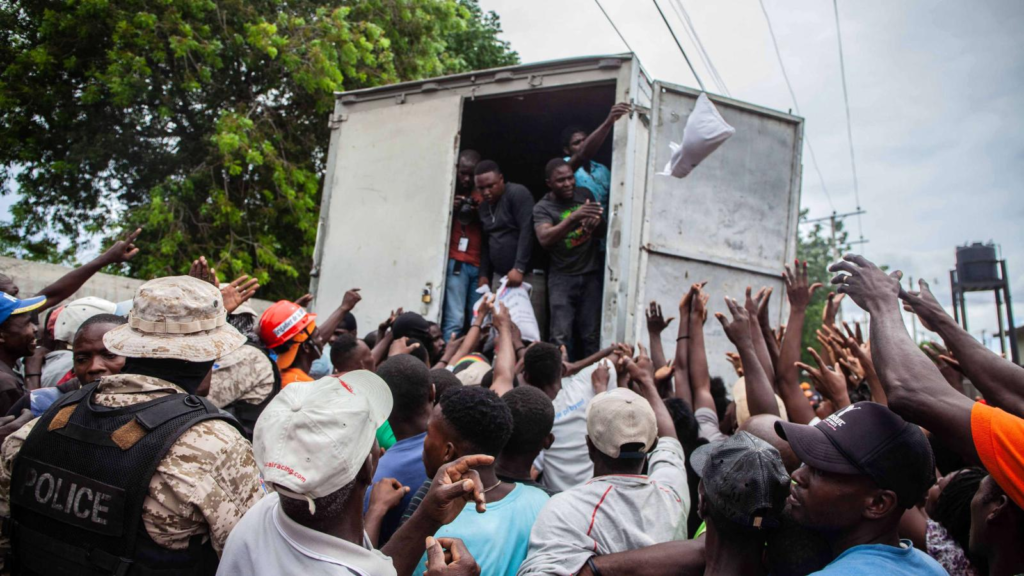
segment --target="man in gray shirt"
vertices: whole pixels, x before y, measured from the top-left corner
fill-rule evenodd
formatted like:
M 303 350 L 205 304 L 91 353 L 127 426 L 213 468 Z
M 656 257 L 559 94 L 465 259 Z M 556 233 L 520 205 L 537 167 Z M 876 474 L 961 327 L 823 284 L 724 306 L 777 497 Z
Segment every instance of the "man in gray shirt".
M 587 444 L 595 475 L 589 482 L 553 496 L 541 511 L 531 533 L 528 554 L 517 575 L 575 575 L 595 556 L 631 550 L 675 539 L 677 525 L 686 518 L 690 504 L 683 450 L 676 436 L 673 422 L 655 387 L 651 362 L 643 350 L 636 363 L 627 358 L 621 363 L 644 396 L 639 395 L 626 388 L 618 388 L 599 394 L 591 400 L 587 409 Z M 648 476 L 640 475 L 646 458 L 648 462 Z

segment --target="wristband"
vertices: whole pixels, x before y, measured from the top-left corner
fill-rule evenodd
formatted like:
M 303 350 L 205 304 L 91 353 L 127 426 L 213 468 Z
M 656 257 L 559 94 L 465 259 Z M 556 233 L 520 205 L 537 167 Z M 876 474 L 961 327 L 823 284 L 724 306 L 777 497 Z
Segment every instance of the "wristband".
M 691 337 L 688 335 L 682 335 L 684 336 L 680 336 L 675 340 L 678 342 L 685 339 L 689 339 Z
M 23 375 L 26 378 L 38 376 L 41 376 L 41 373 L 27 373 Z
M 590 569 L 594 576 L 601 576 L 601 573 L 593 562 L 594 556 L 592 556 L 587 559 L 586 564 Z

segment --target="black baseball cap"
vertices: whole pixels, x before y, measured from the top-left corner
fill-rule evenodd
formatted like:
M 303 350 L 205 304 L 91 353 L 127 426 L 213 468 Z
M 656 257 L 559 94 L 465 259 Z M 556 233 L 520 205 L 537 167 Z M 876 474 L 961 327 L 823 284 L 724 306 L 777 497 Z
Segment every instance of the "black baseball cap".
M 869 476 L 881 488 L 895 492 L 901 506 L 908 509 L 917 503 L 928 488 L 934 484 L 934 457 L 929 443 L 919 427 L 904 420 L 885 406 L 872 402 L 858 402 L 836 412 L 812 426 L 780 421 L 775 423 L 776 432 L 789 443 L 796 455 L 807 465 L 830 473 Z
M 769 528 L 778 526 L 790 489 L 790 480 L 778 451 L 768 443 L 744 431 L 740 431 L 723 441 L 698 447 L 690 456 L 691 466 L 704 483 L 704 494 L 715 511 L 735 524 L 751 528 Z

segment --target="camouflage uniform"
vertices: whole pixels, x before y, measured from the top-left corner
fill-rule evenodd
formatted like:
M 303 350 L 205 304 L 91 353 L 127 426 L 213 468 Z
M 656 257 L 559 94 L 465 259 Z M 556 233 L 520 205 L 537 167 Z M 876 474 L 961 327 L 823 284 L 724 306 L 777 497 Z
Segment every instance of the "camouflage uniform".
M 190 536 L 207 535 L 219 556 L 231 530 L 242 517 L 263 495 L 251 445 L 229 424 L 221 420 L 207 420 L 197 424 L 180 436 L 160 462 L 150 481 L 148 494 L 143 503 L 142 520 L 147 532 L 156 544 L 174 550 L 187 550 Z M 96 404 L 108 407 L 120 407 L 150 401 L 167 395 L 186 392 L 174 384 L 148 376 L 123 374 L 102 378 L 93 399 Z M 0 451 L 0 515 L 10 517 L 10 488 L 14 459 L 38 419 L 30 422 L 6 439 Z M 3 551 L 10 547 L 9 539 L 5 538 L 0 542 Z
M 269 358 L 254 346 L 244 345 L 237 350 L 217 360 L 214 369 L 209 392 L 207 398 L 220 409 L 238 400 L 250 404 L 258 404 L 264 401 L 274 388 L 274 371 Z

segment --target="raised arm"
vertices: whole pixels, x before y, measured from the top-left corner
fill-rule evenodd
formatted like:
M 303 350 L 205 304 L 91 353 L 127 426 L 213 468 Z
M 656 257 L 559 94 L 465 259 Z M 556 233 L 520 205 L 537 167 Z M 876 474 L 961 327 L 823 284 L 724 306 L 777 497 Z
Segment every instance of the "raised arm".
M 465 356 L 473 352 L 481 338 L 482 334 L 483 324 L 487 316 L 493 310 L 496 297 L 494 294 L 483 297 L 478 313 L 457 351 L 452 358 L 456 363 Z
M 855 303 L 870 314 L 870 337 L 874 365 L 885 391 L 891 409 L 907 420 L 928 429 L 941 441 L 972 462 L 980 462 L 972 439 L 971 418 L 973 402 L 950 387 L 934 365 L 913 341 L 907 332 L 899 308 L 898 296 L 902 274 L 899 270 L 888 275 L 861 255 L 846 255 L 842 261 L 831 266 L 830 270 L 838 273 L 831 282 L 838 285 L 838 292 L 849 295 Z
M 665 319 L 662 313 L 661 307 L 653 300 L 646 312 L 647 325 L 651 350 L 651 357 L 656 371 L 667 364 L 661 337 L 662 332 L 670 325 L 674 318 Z
M 801 342 L 807 307 L 814 292 L 822 287 L 819 282 L 808 286 L 807 264 L 796 261 L 792 270 L 787 266 L 783 276 L 790 308 L 789 317 L 780 350 L 780 358 L 776 373 L 777 388 L 786 408 L 788 417 L 792 422 L 806 424 L 812 421 L 815 416 L 814 411 L 801 390 L 798 379 L 799 371 L 796 364 L 800 359 Z
M 988 403 L 1020 417 L 1024 417 L 1024 368 L 1004 359 L 984 346 L 958 325 L 945 311 L 930 290 L 928 283 L 921 279 L 918 291 L 904 292 L 900 296 L 903 300 L 905 309 L 916 313 L 925 327 L 938 333 L 958 361 L 964 373 L 985 397 Z
M 502 305 L 496 305 L 493 315 L 493 323 L 498 332 L 498 338 L 496 343 L 493 370 L 493 378 L 491 390 L 500 396 L 513 389 L 516 361 L 516 355 L 514 347 L 512 332 L 512 321 L 507 307 Z
M 714 398 L 711 393 L 711 381 L 708 367 L 703 328 L 708 298 L 702 291 L 704 283 L 696 284 L 691 288 L 688 338 L 679 342 L 689 342 L 687 359 L 689 363 L 689 380 L 692 388 L 693 402 L 692 409 L 695 411 L 701 408 L 707 408 L 715 412 Z
M 590 356 L 576 362 L 564 362 L 563 377 L 573 375 L 613 354 L 622 346 L 617 343 L 596 352 Z
M 341 304 L 318 328 L 319 339 L 321 344 L 327 343 L 330 339 L 334 332 L 344 319 L 345 315 L 351 311 L 361 299 L 359 292 L 360 288 L 354 288 L 349 290 L 345 293 Z
M 126 236 L 124 240 L 117 241 L 114 245 L 98 257 L 86 264 L 69 272 L 56 281 L 42 289 L 38 295 L 47 297 L 47 306 L 55 306 L 72 296 L 79 289 L 94 275 L 108 265 L 129 262 L 140 251 L 133 243 L 141 233 L 142 229 L 138 228 Z
M 695 408 L 693 404 L 693 394 L 690 381 L 689 367 L 690 317 L 693 297 L 697 292 L 691 287 L 680 300 L 678 311 L 680 319 L 674 354 L 674 361 L 671 368 L 675 388 L 674 393 L 675 397 L 680 399 L 689 406 L 691 410 Z M 654 338 L 652 334 L 652 355 L 654 352 Z M 651 322 L 648 318 L 649 332 Z M 660 331 L 658 339 L 660 344 Z
M 539 242 L 544 249 L 549 249 L 577 228 L 585 219 L 595 217 L 600 218 L 603 212 L 600 204 L 587 200 L 584 205 L 580 207 L 556 225 L 548 221 L 534 223 L 534 228 Z
M 760 303 L 763 300 L 766 287 L 761 288 L 753 298 L 751 295 L 752 289 L 749 285 L 746 290 L 746 297 L 744 306 L 748 313 L 750 319 L 751 339 L 755 352 L 764 372 L 768 378 L 770 384 L 774 391 L 775 369 L 771 360 L 766 340 L 761 328 L 759 318 L 758 319 Z
M 780 416 L 772 388 L 754 350 L 751 334 L 749 312 L 733 299 L 727 297 L 725 301 L 733 318 L 730 322 L 722 313 L 716 313 L 716 318 L 720 321 L 729 340 L 736 346 L 744 367 L 744 373 L 748 407 L 751 416 L 759 414 L 768 414 Z
M 653 365 L 642 344 L 638 343 L 639 355 L 635 361 L 627 356 L 620 359 L 620 368 L 628 372 L 631 380 L 637 383 L 639 392 L 650 404 L 655 414 L 657 425 L 657 437 L 667 437 L 678 439 L 673 420 L 658 392 L 654 379 Z
M 630 105 L 626 103 L 618 103 L 612 107 L 607 118 L 603 121 L 601 125 L 587 136 L 584 140 L 578 152 L 570 157 L 569 164 L 574 172 L 592 158 L 599 150 L 611 131 L 615 122 L 622 117 L 629 113 Z
M 776 374 L 779 369 L 779 344 L 770 322 L 769 313 L 769 303 L 774 289 L 770 287 L 764 287 L 760 293 L 757 302 L 757 316 L 759 325 L 762 332 L 762 336 L 766 344 L 770 360 Z M 773 382 L 776 381 L 773 374 Z

